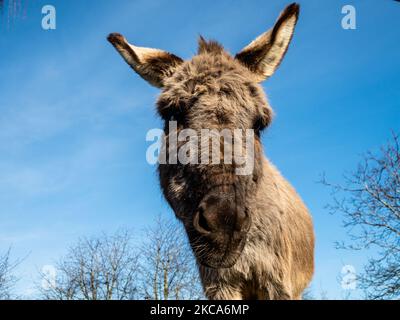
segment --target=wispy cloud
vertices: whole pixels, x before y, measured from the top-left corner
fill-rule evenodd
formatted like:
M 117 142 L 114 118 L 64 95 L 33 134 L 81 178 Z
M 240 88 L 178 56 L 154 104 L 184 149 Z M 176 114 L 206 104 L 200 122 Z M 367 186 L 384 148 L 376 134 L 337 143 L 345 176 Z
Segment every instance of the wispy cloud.
M 118 141 L 97 139 L 89 141 L 70 154 L 62 153 L 56 156 L 51 157 L 41 162 L 36 161 L 32 162 L 12 163 L 8 162 L 0 163 L 0 188 L 2 195 L 11 194 L 14 196 L 27 197 L 48 195 L 54 193 L 59 192 L 78 184 L 84 177 L 89 175 L 102 166 L 114 157 L 118 157 L 118 153 L 120 149 L 120 144 Z

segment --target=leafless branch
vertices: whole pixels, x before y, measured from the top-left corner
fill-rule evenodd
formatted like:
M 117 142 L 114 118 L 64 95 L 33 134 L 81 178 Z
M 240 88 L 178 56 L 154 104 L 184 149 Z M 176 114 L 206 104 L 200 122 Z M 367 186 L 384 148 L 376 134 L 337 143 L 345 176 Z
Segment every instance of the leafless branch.
M 2 255 L 0 255 L 0 300 L 8 299 L 12 298 L 12 290 L 18 279 L 13 273 L 15 269 L 21 262 L 21 260 L 17 260 L 13 261 L 11 259 L 11 247 Z
M 198 299 L 203 297 L 202 290 L 195 261 L 191 250 L 187 242 L 184 230 L 178 223 L 165 219 L 159 216 L 154 226 L 145 230 L 145 241 L 140 248 L 141 264 L 141 292 L 145 299 L 167 300 L 170 299 Z
M 125 230 L 121 230 L 110 236 L 104 233 L 98 237 L 80 239 L 76 245 L 70 248 L 68 254 L 57 262 L 56 267 L 56 275 L 41 274 L 42 284 L 39 289 L 45 299 L 74 300 L 80 299 L 89 300 L 110 300 L 115 299 L 119 300 L 132 299 L 136 298 L 137 290 L 136 285 L 138 266 L 138 256 L 131 243 L 131 236 L 129 232 Z
M 399 137 L 393 133 L 391 141 L 387 145 L 383 146 L 376 155 L 369 151 L 353 173 L 344 175 L 344 185 L 330 184 L 324 176 L 321 182 L 331 188 L 333 200 L 327 207 L 331 213 L 340 213 L 343 217 L 343 225 L 346 229 L 350 238 L 351 243 L 340 243 L 340 248 L 357 250 L 375 248 L 378 252 L 377 256 L 371 258 L 365 268 L 364 273 L 360 275 L 358 279 L 368 298 L 375 299 L 394 299 L 400 297 L 400 160 Z

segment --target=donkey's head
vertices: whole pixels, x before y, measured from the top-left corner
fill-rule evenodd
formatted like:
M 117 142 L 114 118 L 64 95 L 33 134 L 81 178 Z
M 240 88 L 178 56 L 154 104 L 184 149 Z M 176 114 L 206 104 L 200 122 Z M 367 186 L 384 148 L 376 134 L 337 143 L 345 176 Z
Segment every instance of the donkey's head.
M 205 129 L 212 129 L 216 132 L 240 130 L 245 133 L 252 129 L 254 139 L 251 140 L 253 166 L 251 171 L 246 174 L 237 174 L 238 162 L 234 156 L 233 161 L 227 163 L 225 158 L 226 140 L 223 145 L 220 140 L 204 143 L 202 137 L 184 151 L 191 153 L 198 147 L 196 154 L 204 160 L 216 155 L 212 154 L 216 142 L 219 153 L 217 163 L 213 160 L 209 163 L 200 160 L 187 163 L 178 162 L 159 165 L 161 186 L 166 198 L 178 217 L 183 222 L 196 257 L 200 263 L 210 267 L 229 267 L 234 264 L 244 248 L 247 233 L 251 225 L 251 213 L 249 207 L 257 191 L 262 173 L 262 150 L 259 137 L 260 132 L 271 123 L 272 111 L 259 83 L 272 75 L 280 63 L 286 52 L 292 37 L 299 13 L 299 6 L 293 3 L 282 12 L 273 28 L 259 36 L 234 57 L 230 56 L 220 44 L 200 38 L 198 54 L 188 61 L 184 61 L 175 55 L 161 50 L 139 47 L 129 44 L 121 34 L 110 34 L 108 39 L 132 68 L 143 78 L 153 85 L 163 89 L 157 103 L 159 114 L 165 122 L 166 146 L 167 153 L 171 155 L 171 136 L 189 129 L 200 136 Z M 245 143 L 240 143 L 234 138 L 234 150 L 239 144 L 242 154 L 249 154 Z M 172 133 L 168 123 L 172 120 L 176 121 L 176 127 Z M 184 143 L 178 139 L 178 155 Z

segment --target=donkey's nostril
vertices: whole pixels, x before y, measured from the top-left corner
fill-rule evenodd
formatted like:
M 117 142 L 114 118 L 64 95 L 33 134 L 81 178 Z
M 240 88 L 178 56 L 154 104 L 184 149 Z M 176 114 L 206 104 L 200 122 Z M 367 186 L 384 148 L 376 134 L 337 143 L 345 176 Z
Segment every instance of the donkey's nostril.
M 193 228 L 202 234 L 212 235 L 209 234 L 222 235 L 220 234 L 227 235 L 233 232 L 247 232 L 250 225 L 250 220 L 249 213 L 244 206 L 233 201 L 229 197 L 222 195 L 217 196 L 213 195 L 207 195 L 200 204 L 193 218 Z
M 210 231 L 211 231 L 211 229 L 207 222 L 206 217 L 205 219 L 204 213 L 203 215 L 200 211 L 199 213 L 199 226 L 205 230 Z
M 248 230 L 248 229 L 250 226 L 251 221 L 248 210 L 249 209 L 245 208 L 241 210 L 238 210 L 236 218 L 236 223 L 235 228 L 237 231 Z
M 212 231 L 209 225 L 205 216 L 204 215 L 204 211 L 203 207 L 199 207 L 199 211 L 196 214 L 193 221 L 193 226 L 194 224 L 195 229 L 201 233 L 206 234 L 210 233 Z

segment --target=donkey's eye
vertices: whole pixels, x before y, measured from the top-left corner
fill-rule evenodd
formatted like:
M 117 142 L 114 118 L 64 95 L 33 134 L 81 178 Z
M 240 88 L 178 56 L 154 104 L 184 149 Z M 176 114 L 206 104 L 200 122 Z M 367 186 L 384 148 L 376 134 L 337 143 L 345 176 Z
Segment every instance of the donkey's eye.
M 159 115 L 165 120 L 175 120 L 179 117 L 185 112 L 186 108 L 185 104 L 181 101 L 173 101 L 161 99 L 157 102 L 157 107 Z
M 195 105 L 198 99 L 198 95 L 194 95 L 188 98 L 176 100 L 174 101 L 161 99 L 157 102 L 157 106 L 158 112 L 164 120 L 168 121 L 173 120 L 177 120 L 175 121 L 181 122 L 185 121 L 189 109 L 190 109 Z
M 177 102 L 179 103 L 171 103 L 166 105 L 158 104 L 158 109 L 159 113 L 164 120 L 168 121 L 172 121 L 183 122 L 186 116 L 187 112 L 187 108 L 186 104 L 182 102 Z
M 260 134 L 260 133 L 267 125 L 267 124 L 264 118 L 260 116 L 257 116 L 254 121 L 253 126 L 253 128 L 256 133 L 256 134 Z

